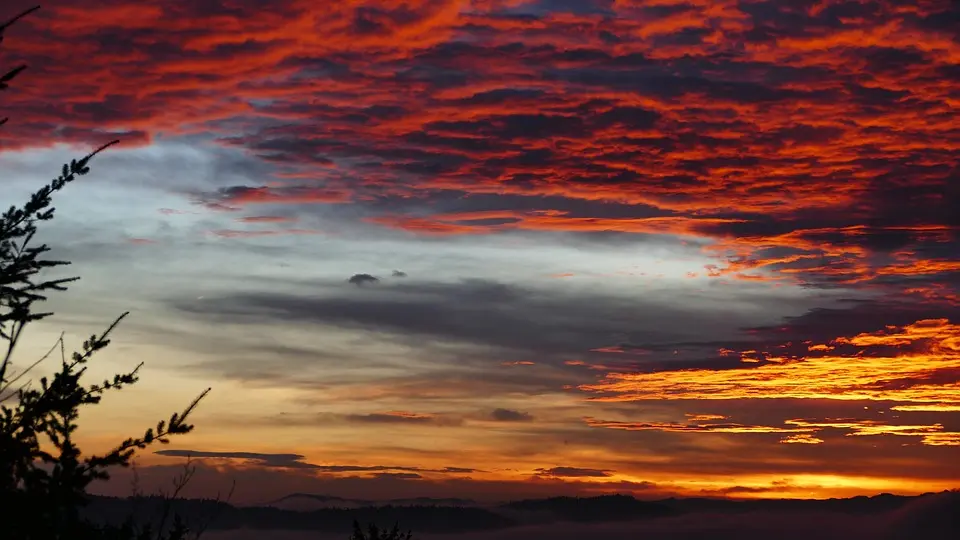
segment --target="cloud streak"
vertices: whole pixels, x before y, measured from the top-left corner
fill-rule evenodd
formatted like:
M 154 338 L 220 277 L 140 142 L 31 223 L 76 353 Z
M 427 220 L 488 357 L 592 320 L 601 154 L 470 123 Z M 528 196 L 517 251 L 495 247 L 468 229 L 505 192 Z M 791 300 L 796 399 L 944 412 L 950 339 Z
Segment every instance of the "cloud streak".
M 830 343 L 858 347 L 863 351 L 870 348 L 916 346 L 916 350 L 893 353 L 866 354 L 862 352 L 851 356 L 818 355 L 819 349 L 804 357 L 767 356 L 761 365 L 721 371 L 701 370 L 648 373 L 610 373 L 602 383 L 581 386 L 584 391 L 602 394 L 592 399 L 615 401 L 658 399 L 698 399 L 713 400 L 736 399 L 795 398 L 841 400 L 888 400 L 919 404 L 932 403 L 960 403 L 960 387 L 957 382 L 960 371 L 960 327 L 944 319 L 919 321 L 911 325 L 835 339 Z
M 260 467 L 292 469 L 306 469 L 322 473 L 371 473 L 376 477 L 393 477 L 403 479 L 417 479 L 422 478 L 419 472 L 428 473 L 457 474 L 475 472 L 471 469 L 456 467 L 447 467 L 435 470 L 418 467 L 374 465 L 347 465 L 333 464 L 321 465 L 304 462 L 305 456 L 298 454 L 269 454 L 246 452 L 226 452 L 171 449 L 155 451 L 154 454 L 162 456 L 207 459 L 242 460 Z

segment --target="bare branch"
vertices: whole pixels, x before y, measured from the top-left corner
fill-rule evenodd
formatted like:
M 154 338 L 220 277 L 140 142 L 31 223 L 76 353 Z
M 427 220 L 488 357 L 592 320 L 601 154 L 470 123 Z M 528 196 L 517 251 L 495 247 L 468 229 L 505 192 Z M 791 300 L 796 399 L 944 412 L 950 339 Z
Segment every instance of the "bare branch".
M 36 11 L 42 7 L 38 5 L 32 8 L 27 9 L 26 11 L 22 12 L 0 26 L 0 40 L 2 40 L 3 32 L 9 27 L 15 23 L 19 20 Z
M 7 390 L 11 385 L 15 383 L 21 378 L 49 357 L 57 347 L 59 345 L 60 346 L 62 355 L 63 355 L 64 345 L 64 334 L 62 331 L 57 341 L 52 348 L 39 359 L 29 366 L 22 372 L 2 386 L 0 386 L 0 394 Z M 5 397 L 0 397 L 0 404 L 14 395 L 12 394 Z

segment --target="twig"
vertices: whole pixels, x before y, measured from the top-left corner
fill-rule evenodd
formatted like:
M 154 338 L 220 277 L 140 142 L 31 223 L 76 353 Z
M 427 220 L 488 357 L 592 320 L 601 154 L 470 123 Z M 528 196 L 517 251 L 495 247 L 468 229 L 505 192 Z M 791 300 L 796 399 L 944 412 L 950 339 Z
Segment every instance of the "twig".
M 57 341 L 51 349 L 38 360 L 33 363 L 18 375 L 9 381 L 0 388 L 0 395 L 5 391 L 13 384 L 49 357 L 57 347 L 58 343 L 63 355 L 64 332 L 61 332 L 61 334 Z M 4 402 L 15 394 L 15 392 L 5 397 L 0 398 L 0 403 Z
M 222 513 L 223 507 L 220 503 L 231 500 L 236 486 L 236 479 L 232 479 L 231 487 L 227 495 L 226 499 L 221 500 L 221 495 L 218 490 L 217 496 L 214 500 L 214 502 L 217 506 L 213 516 L 201 525 L 200 525 L 196 534 L 193 540 L 199 540 L 199 539 L 209 526 Z
M 188 455 L 184 467 L 183 473 L 173 479 L 174 491 L 170 496 L 166 496 L 161 490 L 160 495 L 164 497 L 163 513 L 157 531 L 157 540 L 162 540 L 162 534 L 168 518 L 173 501 L 176 500 L 182 490 L 186 487 L 196 470 L 196 468 L 191 466 L 191 459 Z
M 38 5 L 25 11 L 14 17 L 4 24 L 0 25 L 0 39 L 2 39 L 2 33 L 9 27 L 20 19 L 30 14 L 35 11 L 39 10 L 42 7 Z

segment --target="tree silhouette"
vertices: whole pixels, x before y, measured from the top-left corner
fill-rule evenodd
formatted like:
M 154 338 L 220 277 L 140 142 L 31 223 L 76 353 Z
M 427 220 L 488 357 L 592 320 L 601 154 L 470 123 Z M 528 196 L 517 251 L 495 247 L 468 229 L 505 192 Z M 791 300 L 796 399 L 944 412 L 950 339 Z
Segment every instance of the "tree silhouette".
M 413 536 L 409 531 L 405 533 L 400 531 L 398 524 L 395 524 L 392 529 L 379 529 L 376 524 L 369 524 L 366 533 L 357 521 L 353 521 L 353 532 L 348 540 L 412 540 Z
M 168 443 L 168 436 L 189 433 L 194 427 L 185 421 L 209 389 L 203 392 L 181 412 L 149 429 L 140 437 L 126 439 L 106 454 L 85 456 L 73 441 L 81 406 L 98 404 L 107 391 L 121 389 L 137 382 L 141 364 L 132 370 L 96 384 L 85 385 L 81 380 L 93 355 L 108 345 L 110 334 L 127 313 L 120 316 L 101 335 L 94 335 L 82 345 L 82 351 L 66 356 L 62 335 L 58 342 L 61 354 L 60 369 L 50 378 L 42 377 L 37 388 L 24 377 L 52 354 L 54 349 L 16 374 L 12 373 L 14 353 L 26 327 L 52 314 L 36 311 L 35 304 L 46 300 L 50 291 L 64 291 L 77 277 L 43 280 L 39 274 L 70 263 L 46 258 L 49 246 L 32 244 L 40 223 L 53 219 L 52 196 L 78 177 L 88 173 L 90 159 L 119 141 L 113 141 L 98 148 L 83 158 L 64 165 L 59 176 L 38 191 L 21 207 L 11 206 L 0 218 L 0 339 L 7 344 L 0 363 L 0 515 L 0 538 L 13 540 L 108 539 L 144 539 L 153 537 L 153 531 L 138 529 L 130 523 L 120 527 L 94 525 L 81 518 L 80 509 L 87 501 L 87 487 L 95 480 L 109 478 L 108 469 L 115 466 L 128 466 L 135 452 L 157 442 Z M 156 538 L 184 539 L 188 531 L 182 521 L 175 516 L 170 529 L 156 531 Z M 27 66 L 21 65 L 0 76 L 0 90 L 4 90 Z M 0 43 L 5 31 L 15 22 L 37 10 L 39 6 L 23 12 L 0 26 Z

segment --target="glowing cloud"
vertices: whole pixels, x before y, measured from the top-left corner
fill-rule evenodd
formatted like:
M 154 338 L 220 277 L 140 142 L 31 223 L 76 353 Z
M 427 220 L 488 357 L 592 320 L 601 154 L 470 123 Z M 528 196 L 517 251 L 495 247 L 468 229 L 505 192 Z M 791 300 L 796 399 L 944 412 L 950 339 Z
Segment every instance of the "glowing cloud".
M 945 320 L 927 320 L 903 327 L 834 340 L 836 344 L 849 344 L 867 348 L 883 346 L 903 347 L 909 345 L 917 349 L 890 354 L 839 356 L 809 356 L 801 359 L 769 363 L 757 363 L 756 367 L 719 370 L 692 369 L 649 373 L 610 373 L 599 383 L 579 386 L 582 391 L 598 394 L 590 399 L 601 401 L 629 401 L 690 399 L 713 400 L 788 398 L 843 400 L 887 400 L 921 404 L 960 405 L 960 327 Z

